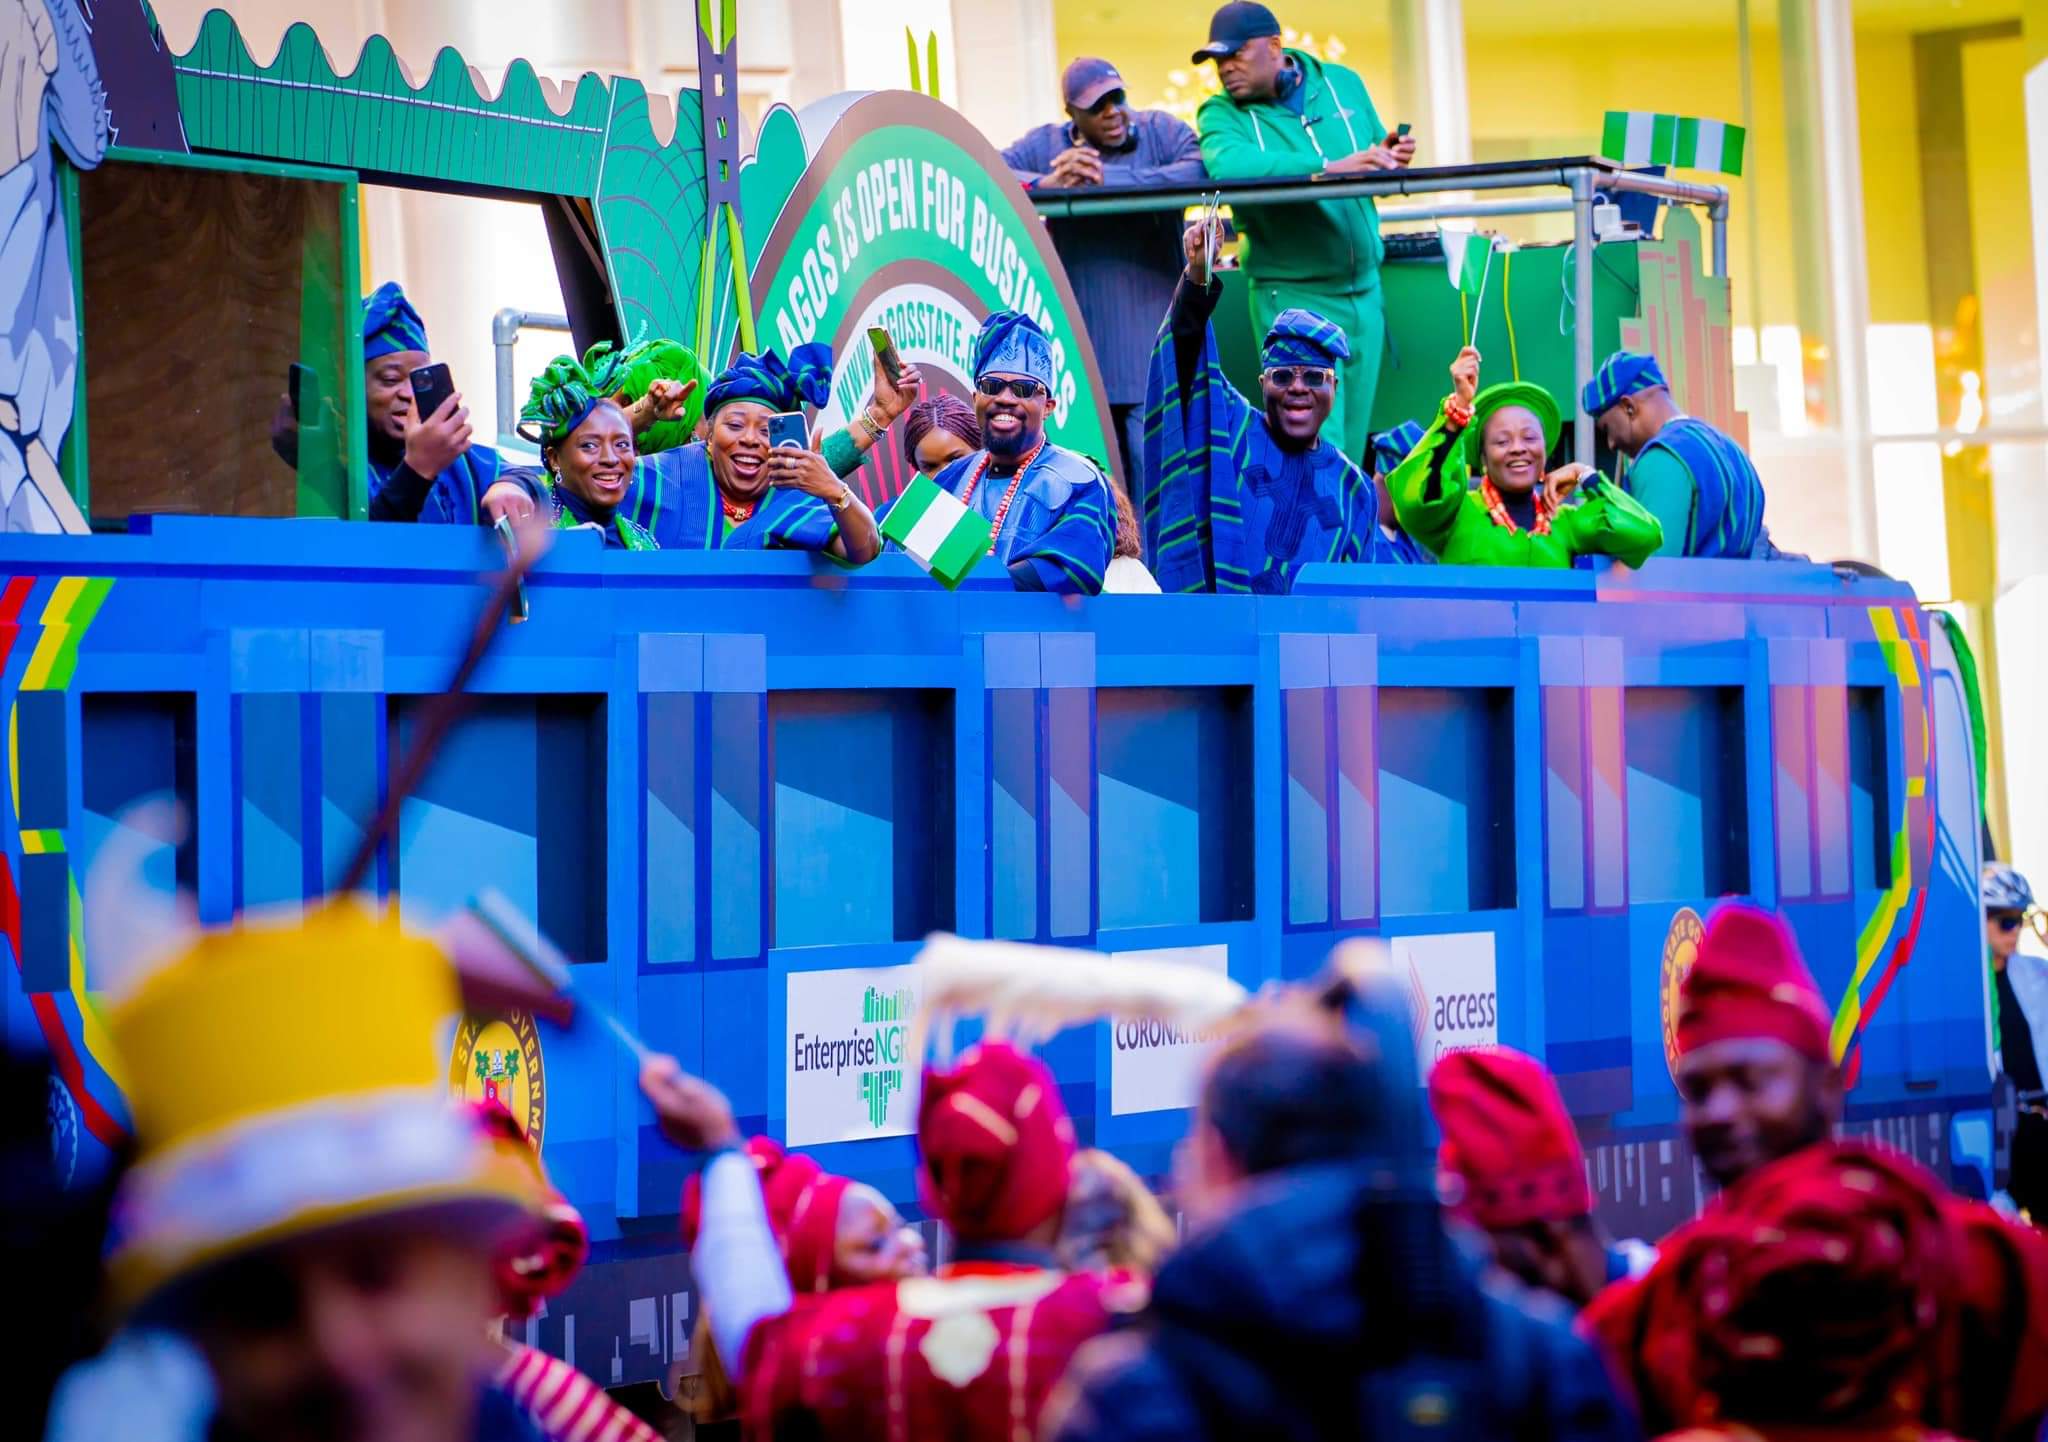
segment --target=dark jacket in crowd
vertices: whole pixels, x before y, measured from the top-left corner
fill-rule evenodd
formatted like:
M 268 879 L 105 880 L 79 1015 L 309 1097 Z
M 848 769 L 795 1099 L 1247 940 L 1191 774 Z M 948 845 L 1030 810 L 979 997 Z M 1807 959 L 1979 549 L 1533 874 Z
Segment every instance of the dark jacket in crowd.
M 1143 1442 L 1147 1439 L 1433 1439 L 1553 1439 L 1557 1442 L 1628 1442 L 1639 1434 L 1595 1353 L 1572 1333 L 1564 1312 L 1484 1287 L 1446 1234 L 1434 1202 L 1387 1202 L 1370 1192 L 1370 1169 L 1337 1164 L 1274 1174 L 1222 1227 L 1192 1237 L 1158 1274 L 1150 1305 L 1131 1326 L 1084 1346 L 1069 1372 L 1067 1407 L 1054 1406 L 1056 1442 Z

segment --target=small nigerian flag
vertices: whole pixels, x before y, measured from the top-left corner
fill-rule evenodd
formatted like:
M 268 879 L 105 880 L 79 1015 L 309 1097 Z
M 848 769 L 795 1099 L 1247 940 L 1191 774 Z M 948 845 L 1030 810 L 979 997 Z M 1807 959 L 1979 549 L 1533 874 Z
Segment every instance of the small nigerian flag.
M 1464 232 L 1446 227 L 1441 235 L 1449 281 L 1454 288 L 1469 296 L 1482 295 L 1494 245 L 1493 235 Z
M 882 537 L 896 543 L 947 589 L 954 589 L 988 550 L 993 532 L 990 521 L 927 477 L 918 476 L 889 509 L 880 527 Z
M 1746 135 L 1744 128 L 1719 121 L 1650 112 L 1606 111 L 1600 154 L 1630 169 L 1661 165 L 1741 175 Z

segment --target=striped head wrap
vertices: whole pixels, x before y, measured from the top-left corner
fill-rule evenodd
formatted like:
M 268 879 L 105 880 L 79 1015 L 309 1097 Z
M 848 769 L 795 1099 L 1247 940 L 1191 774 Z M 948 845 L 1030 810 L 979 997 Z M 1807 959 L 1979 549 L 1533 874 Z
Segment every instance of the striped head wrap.
M 1261 353 L 1261 366 L 1304 365 L 1331 368 L 1350 357 L 1349 345 L 1342 328 L 1305 308 L 1293 307 L 1281 312 L 1265 335 Z
M 772 348 L 755 355 L 740 353 L 710 387 L 703 410 L 708 416 L 728 404 L 742 401 L 755 402 L 780 413 L 800 410 L 806 405 L 823 406 L 829 398 L 833 364 L 830 346 L 815 343 L 794 347 L 787 362 Z
M 423 321 L 397 282 L 385 282 L 361 302 L 365 362 L 390 354 L 409 351 L 425 353 L 429 349 Z
M 1581 397 L 1582 407 L 1589 416 L 1597 417 L 1626 397 L 1647 390 L 1667 387 L 1667 380 L 1653 355 L 1622 350 L 1610 355 L 1583 389 Z

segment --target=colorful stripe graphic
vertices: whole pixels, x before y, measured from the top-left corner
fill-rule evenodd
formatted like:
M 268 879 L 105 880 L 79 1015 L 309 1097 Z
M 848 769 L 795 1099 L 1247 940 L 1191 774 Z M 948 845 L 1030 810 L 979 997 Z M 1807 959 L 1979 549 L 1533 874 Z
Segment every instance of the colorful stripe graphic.
M 1925 658 L 1917 613 L 1912 607 L 1874 607 L 1869 611 L 1872 627 L 1899 688 L 1903 733 L 1906 737 L 1905 792 L 1891 846 L 1891 884 L 1858 935 L 1856 967 L 1838 1007 L 1831 1031 L 1831 1052 L 1852 1087 L 1860 1070 L 1860 1036 L 1875 1016 L 1898 974 L 1914 953 L 1929 888 L 1914 885 L 1917 878 L 1911 842 L 1916 813 L 1925 817 L 1927 852 L 1931 856 L 1935 842 L 1936 813 L 1927 790 L 1934 763 L 1933 742 L 1923 686 Z M 1906 929 L 1892 949 L 1890 958 L 1865 1004 L 1861 990 L 1881 956 L 1910 896 L 1913 905 Z
M 128 1132 L 112 1045 L 86 981 L 82 898 L 75 873 L 67 865 L 64 878 L 65 989 L 26 993 L 57 1074 L 76 1103 L 83 1126 L 101 1143 L 114 1147 Z M 21 693 L 67 690 L 75 672 L 80 646 L 113 586 L 110 578 L 64 577 L 50 583 L 37 617 L 40 630 L 8 713 L 8 797 L 22 857 L 67 854 L 62 830 L 21 827 L 21 760 L 19 702 Z M 39 584 L 30 577 L 13 577 L 0 590 L 0 666 L 10 657 L 24 627 L 21 620 Z M 21 895 L 10 858 L 0 854 L 0 928 L 12 949 L 18 973 L 26 974 Z

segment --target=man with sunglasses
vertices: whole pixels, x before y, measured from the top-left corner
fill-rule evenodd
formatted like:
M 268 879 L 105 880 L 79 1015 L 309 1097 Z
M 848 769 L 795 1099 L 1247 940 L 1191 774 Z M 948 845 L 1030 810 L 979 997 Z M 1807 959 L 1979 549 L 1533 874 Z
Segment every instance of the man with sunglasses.
M 1138 459 L 1140 438 L 1133 425 L 1145 396 L 1147 353 L 1144 341 L 1169 299 L 1179 269 L 1178 222 L 1171 212 L 1053 219 L 1046 222 L 1094 345 L 1128 482 Z M 1036 127 L 1002 152 L 1004 161 L 1027 189 L 1193 185 L 1207 179 L 1196 134 L 1186 123 L 1162 110 L 1130 110 L 1122 77 L 1108 60 L 1081 56 L 1068 65 L 1062 81 L 1066 119 Z
M 1223 288 L 1208 266 L 1214 247 L 1199 223 L 1184 232 L 1186 267 L 1154 347 L 1148 380 L 1142 483 L 1135 497 L 1144 531 L 1146 558 L 1163 591 L 1287 593 L 1303 564 L 1376 560 L 1378 501 L 1372 481 L 1322 432 L 1341 391 L 1340 367 L 1352 355 L 1344 331 L 1316 313 L 1295 307 L 1279 314 L 1264 336 L 1259 397 L 1242 396 L 1225 376 L 1211 320 Z
M 2048 1091 L 2044 1091 L 2041 1060 L 2048 1055 L 2048 961 L 2018 949 L 2030 915 L 2038 915 L 2028 879 L 2008 864 L 1988 861 L 1980 878 L 1987 950 L 1993 972 L 1998 1040 L 2002 1068 L 2015 1087 L 2017 1111 L 2007 1190 L 2015 1204 L 2040 1224 L 2048 1224 Z
M 991 560 L 1006 568 L 1017 590 L 1089 595 L 1100 593 L 1114 547 L 1117 511 L 1108 483 L 1090 458 L 1049 442 L 1045 420 L 1056 408 L 1054 361 L 1050 339 L 1034 319 L 1013 309 L 988 315 L 974 343 L 975 409 L 983 446 L 946 466 L 933 480 L 992 523 Z

